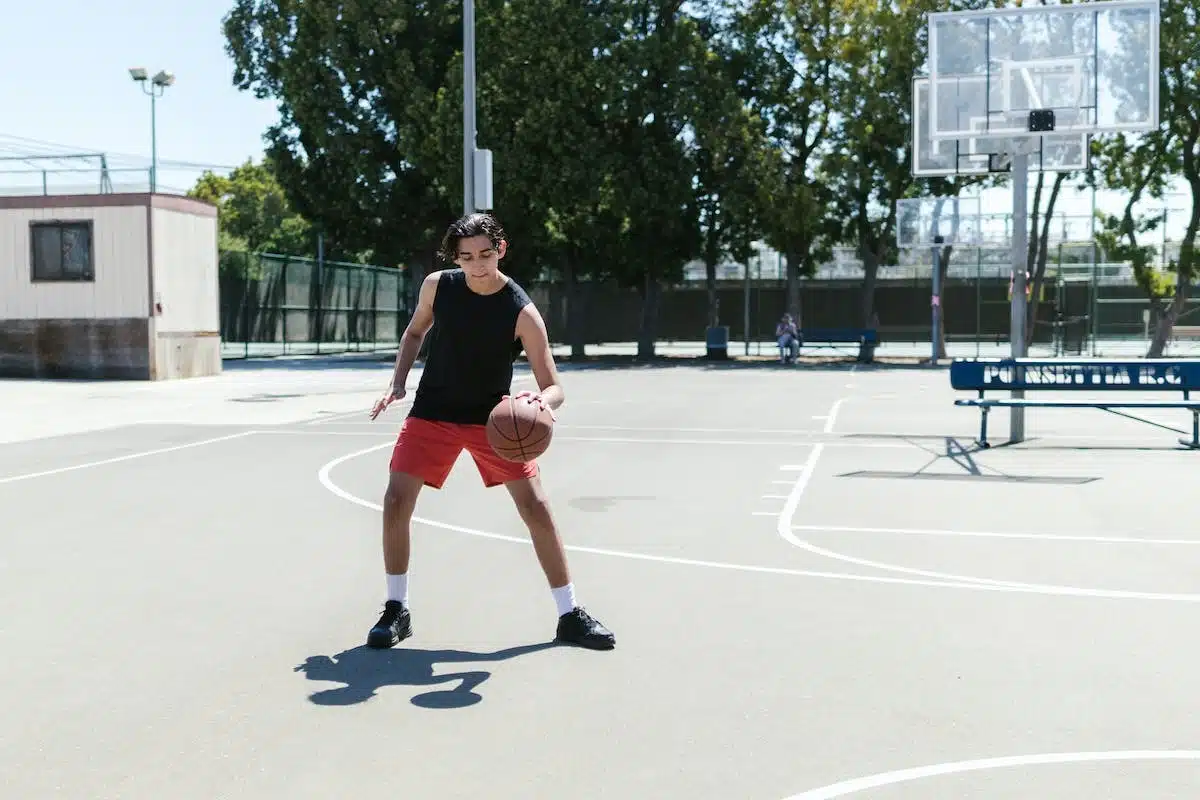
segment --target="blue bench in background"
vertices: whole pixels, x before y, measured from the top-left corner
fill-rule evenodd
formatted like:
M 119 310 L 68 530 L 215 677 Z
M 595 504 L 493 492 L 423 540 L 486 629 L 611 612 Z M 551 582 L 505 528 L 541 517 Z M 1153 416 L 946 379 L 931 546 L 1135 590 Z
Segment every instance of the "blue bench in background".
M 839 345 L 852 345 L 858 347 L 861 355 L 864 346 L 869 347 L 871 352 L 879 344 L 878 331 L 874 329 L 854 328 L 800 328 L 802 350 L 817 345 L 819 349 L 823 348 L 837 350 Z
M 954 390 L 977 392 L 977 398 L 955 400 L 955 406 L 979 407 L 981 414 L 979 447 L 988 448 L 987 434 L 988 411 L 997 407 L 1048 408 L 1094 408 L 1168 430 L 1174 429 L 1114 409 L 1186 409 L 1192 413 L 1191 439 L 1181 439 L 1180 443 L 1192 449 L 1200 449 L 1200 399 L 1192 399 L 1192 392 L 1200 392 L 1200 359 L 1143 359 L 1139 360 L 1057 359 L 954 359 L 950 369 L 951 385 Z M 1027 399 L 1023 397 L 988 398 L 986 392 L 1114 392 L 1113 399 Z M 1180 393 L 1181 399 L 1120 398 L 1116 395 L 1138 392 Z
M 816 342 L 831 344 L 878 344 L 878 332 L 874 329 L 848 328 L 801 328 L 800 332 L 803 343 Z

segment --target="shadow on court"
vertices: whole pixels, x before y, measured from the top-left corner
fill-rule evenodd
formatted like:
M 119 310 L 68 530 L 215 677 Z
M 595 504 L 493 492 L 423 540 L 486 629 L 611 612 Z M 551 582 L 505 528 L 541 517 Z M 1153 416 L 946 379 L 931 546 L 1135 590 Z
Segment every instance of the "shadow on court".
M 316 692 L 308 697 L 315 705 L 346 706 L 364 702 L 374 696 L 378 689 L 388 686 L 434 686 L 457 682 L 452 688 L 427 692 L 414 696 L 411 702 L 419 707 L 435 709 L 461 708 L 479 703 L 483 697 L 474 691 L 492 675 L 480 669 L 434 675 L 434 665 L 501 661 L 559 646 L 554 641 L 513 647 L 487 653 L 452 650 L 425 650 L 400 647 L 378 651 L 363 645 L 332 656 L 311 656 L 294 670 L 305 673 L 309 680 L 341 683 L 345 685 Z

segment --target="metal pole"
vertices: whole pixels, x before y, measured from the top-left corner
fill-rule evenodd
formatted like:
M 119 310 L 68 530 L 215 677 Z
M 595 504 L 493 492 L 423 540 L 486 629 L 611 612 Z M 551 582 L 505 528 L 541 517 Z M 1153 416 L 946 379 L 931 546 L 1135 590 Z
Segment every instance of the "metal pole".
M 1024 358 L 1026 354 L 1025 330 L 1026 326 L 1026 279 L 1028 238 L 1027 211 L 1028 157 L 1025 152 L 1015 152 L 1012 159 L 1012 254 L 1013 284 L 1010 323 L 1011 354 L 1013 358 Z M 1016 444 L 1025 440 L 1025 408 L 1011 407 L 1010 441 Z M 1016 390 L 1011 393 L 1013 398 L 1024 398 L 1024 391 Z M 1023 372 L 1017 368 L 1014 372 L 1014 378 L 1020 380 Z
M 151 110 L 152 158 L 152 163 L 150 177 L 150 194 L 156 193 L 157 163 L 156 134 L 156 98 L 157 94 L 153 85 L 150 92 L 151 102 Z
M 1091 278 L 1088 295 L 1089 305 L 1089 327 L 1091 332 L 1092 346 L 1092 356 L 1096 358 L 1098 351 L 1098 314 L 1099 308 L 1096 302 L 1098 295 L 1098 263 L 1099 253 L 1096 238 L 1096 212 L 1097 190 L 1093 184 L 1091 196 L 1091 207 L 1090 228 L 1092 255 L 1092 261 Z
M 931 301 L 932 313 L 931 345 L 932 347 L 931 362 L 935 367 L 939 362 L 939 338 L 941 311 L 941 280 L 940 271 L 941 247 L 944 241 L 942 236 L 935 236 L 932 251 L 932 297 Z
M 474 212 L 474 177 L 473 160 L 476 143 L 475 86 L 475 5 L 474 0 L 463 0 L 463 50 L 464 54 L 463 93 L 463 197 L 464 215 Z
M 751 284 L 749 260 L 747 260 L 744 265 L 744 355 L 749 356 L 750 352 L 751 301 Z

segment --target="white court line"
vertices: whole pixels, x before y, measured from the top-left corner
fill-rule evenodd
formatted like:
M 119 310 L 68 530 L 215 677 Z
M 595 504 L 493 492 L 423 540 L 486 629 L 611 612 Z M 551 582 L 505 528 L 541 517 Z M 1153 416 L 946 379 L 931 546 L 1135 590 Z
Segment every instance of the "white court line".
M 370 413 L 371 405 L 358 410 L 347 412 L 336 413 L 322 416 L 299 423 L 305 425 L 317 425 L 331 421 L 359 415 L 366 417 Z M 412 402 L 406 398 L 400 402 L 404 403 Z
M 570 430 L 586 430 L 607 431 L 621 433 L 646 432 L 667 433 L 724 433 L 750 435 L 775 435 L 779 434 L 792 435 L 814 435 L 822 432 L 813 429 L 735 428 L 683 427 L 592 425 L 580 425 L 569 423 L 558 423 L 555 429 Z
M 970 531 L 959 531 L 939 529 L 918 529 L 792 524 L 791 529 L 795 530 L 842 533 L 864 533 L 921 536 L 935 536 L 969 538 L 987 538 L 1044 541 L 1160 545 L 1200 545 L 1200 539 L 1170 539 L 1049 534 L 1045 533 L 1017 533 Z
M 768 440 L 726 440 L 704 439 L 657 438 L 587 437 L 563 436 L 555 434 L 554 441 L 574 441 L 603 443 L 660 445 L 665 444 L 737 446 L 778 447 L 812 447 L 813 443 L 804 441 L 783 442 Z M 379 436 L 395 434 L 361 431 L 317 431 L 305 430 L 261 429 L 262 433 L 285 435 Z
M 855 557 L 817 546 L 798 537 L 793 530 L 795 513 L 801 496 L 811 477 L 824 445 L 817 444 L 806 463 L 799 467 L 801 474 L 797 479 L 791 498 L 779 515 L 777 525 L 778 535 L 790 544 L 812 554 L 861 567 L 888 572 L 957 583 L 965 583 L 983 586 L 1015 588 L 1038 592 L 1087 592 L 1091 596 L 1102 596 L 1117 599 L 1155 599 L 1200 602 L 1200 594 L 1183 594 L 1140 592 L 1120 590 L 1095 590 L 1051 584 L 1036 584 L 1002 580 L 913 568 Z M 783 469 L 797 469 L 789 466 Z
M 827 415 L 825 424 L 822 433 L 829 434 L 833 433 L 837 415 L 842 405 L 850 397 L 844 397 L 837 400 L 833 405 Z
M 1178 595 L 1095 590 L 1071 587 L 1029 587 L 1017 584 L 1007 585 L 983 584 L 973 580 L 966 581 L 924 580 L 887 576 L 877 576 L 816 571 L 692 559 L 564 544 L 566 550 L 633 560 L 763 574 L 784 575 L 865 583 L 963 589 L 977 591 L 1118 599 L 1134 599 L 1160 601 L 1200 602 L 1200 595 Z M 382 512 L 381 504 L 358 497 L 338 486 L 331 478 L 332 470 L 343 463 L 393 445 L 390 441 L 343 455 L 328 462 L 318 470 L 317 477 L 322 486 L 339 498 L 378 513 Z M 486 539 L 525 545 L 531 545 L 529 537 L 519 538 L 414 516 L 412 520 L 416 523 Z M 781 520 L 784 516 L 771 514 Z
M 1157 751 L 1149 750 L 1088 752 L 1043 754 L 981 759 L 925 766 L 888 772 L 841 782 L 787 797 L 783 800 L 831 800 L 870 789 L 940 776 L 978 771 L 1039 765 L 1092 763 L 1116 761 L 1200 760 L 1200 751 L 1174 750 Z
M 359 415 L 368 416 L 370 411 L 378 397 L 378 392 L 375 397 L 369 404 L 362 408 L 354 411 L 336 413 L 322 416 L 299 423 L 307 426 L 319 425 L 336 420 Z M 385 412 L 411 405 L 415 396 L 416 386 L 410 387 L 406 385 L 406 396 L 389 407 Z M 530 375 L 517 375 L 512 379 L 512 383 L 518 383 L 532 380 L 534 376 Z M 363 389 L 364 393 L 372 390 Z
M 178 445 L 146 451 L 90 462 L 31 473 L 4 477 L 0 478 L 0 484 L 4 484 L 53 475 L 99 466 L 132 460 L 154 455 L 172 452 L 200 446 L 254 435 L 255 431 L 245 431 L 239 433 Z
M 575 441 L 609 443 L 648 444 L 723 445 L 736 446 L 761 446 L 812 447 L 815 442 L 801 440 L 781 442 L 777 440 L 737 440 L 623 437 L 580 437 L 556 434 L 553 441 Z M 258 433 L 282 435 L 298 435 L 364 437 L 388 435 L 393 434 L 368 431 L 314 430 L 310 429 L 266 428 L 257 430 Z M 905 444 L 883 444 L 851 442 L 824 442 L 825 446 L 837 448 L 856 449 L 896 449 L 911 450 L 914 446 Z M 789 485 L 792 481 L 781 481 Z M 377 423 L 366 422 L 364 425 Z

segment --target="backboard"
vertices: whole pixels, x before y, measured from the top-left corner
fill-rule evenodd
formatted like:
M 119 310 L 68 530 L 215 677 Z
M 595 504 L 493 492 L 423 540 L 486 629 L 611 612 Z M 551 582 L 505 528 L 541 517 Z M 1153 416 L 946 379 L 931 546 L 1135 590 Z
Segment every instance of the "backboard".
M 929 138 L 938 143 L 985 135 L 1011 139 L 1038 138 L 1047 133 L 1084 135 L 1154 130 L 1159 124 L 1159 0 L 1104 0 L 1092 2 L 929 13 L 928 17 L 929 79 Z
M 979 197 L 929 196 L 896 200 L 896 218 L 897 244 L 901 249 L 926 246 L 947 245 L 980 246 L 984 241 L 982 226 L 981 203 Z
M 1009 171 L 1012 153 L 1018 148 L 1029 154 L 1030 169 L 1035 171 L 1063 172 L 1086 169 L 1088 163 L 1088 133 L 1050 133 L 1033 137 L 1012 138 L 983 130 L 955 139 L 938 141 L 931 138 L 930 78 L 916 78 L 913 83 L 912 174 L 919 177 L 972 175 Z M 957 93 L 960 86 L 980 87 L 986 83 L 986 75 L 944 79 L 941 94 L 947 96 Z

